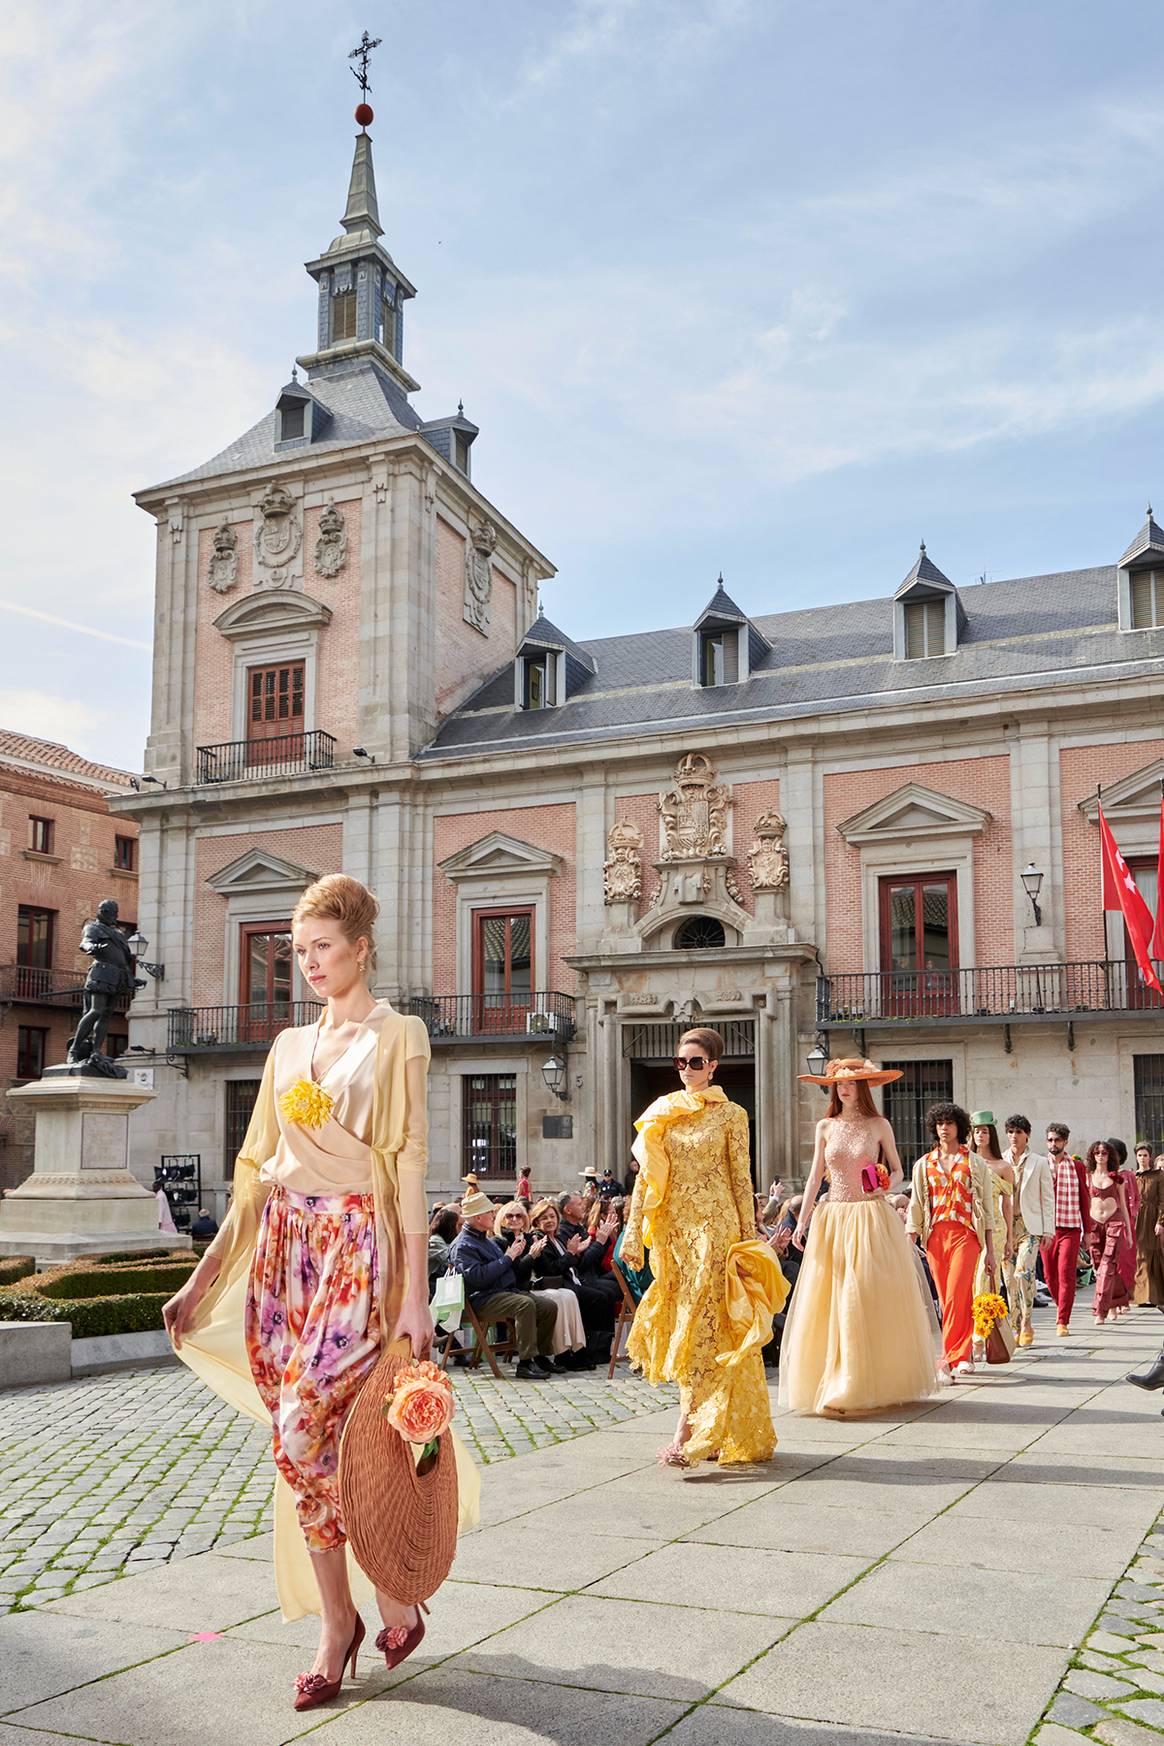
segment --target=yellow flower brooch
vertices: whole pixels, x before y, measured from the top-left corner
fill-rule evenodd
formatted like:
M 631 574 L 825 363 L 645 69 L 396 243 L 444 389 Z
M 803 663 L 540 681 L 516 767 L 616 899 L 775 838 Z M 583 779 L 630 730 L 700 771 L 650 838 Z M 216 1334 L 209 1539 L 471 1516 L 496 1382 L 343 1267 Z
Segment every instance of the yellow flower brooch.
M 319 1085 L 313 1081 L 301 1079 L 280 1096 L 279 1102 L 283 1115 L 287 1120 L 309 1128 L 320 1128 L 328 1121 L 335 1100 Z

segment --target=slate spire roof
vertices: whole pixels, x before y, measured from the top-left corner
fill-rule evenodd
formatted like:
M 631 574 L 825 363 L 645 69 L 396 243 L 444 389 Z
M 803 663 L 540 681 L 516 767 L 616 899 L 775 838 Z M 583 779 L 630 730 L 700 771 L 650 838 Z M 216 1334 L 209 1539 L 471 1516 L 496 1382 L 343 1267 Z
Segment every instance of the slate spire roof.
M 743 624 L 748 622 L 747 616 L 726 592 L 722 572 L 718 576 L 716 591 L 695 622 L 696 630 L 707 621 L 723 621 Z
M 379 218 L 371 139 L 364 129 L 356 137 L 354 154 L 346 207 L 341 223 L 347 238 L 338 239 L 331 245 L 333 250 L 338 246 L 344 246 L 348 239 L 373 242 L 384 234 Z
M 1123 568 L 1137 561 L 1159 554 L 1164 559 L 1164 532 L 1155 521 L 1151 503 L 1147 506 L 1145 523 L 1120 559 L 1118 567 Z
M 925 584 L 946 591 L 953 591 L 955 586 L 928 557 L 924 539 L 920 544 L 918 558 L 902 582 L 897 592 L 898 597 L 919 583 Z

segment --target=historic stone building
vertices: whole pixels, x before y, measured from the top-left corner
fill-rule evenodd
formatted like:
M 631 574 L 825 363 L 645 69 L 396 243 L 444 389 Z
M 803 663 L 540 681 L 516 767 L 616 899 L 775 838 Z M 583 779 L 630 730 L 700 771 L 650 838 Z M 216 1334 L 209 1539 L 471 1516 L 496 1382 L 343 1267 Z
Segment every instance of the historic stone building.
M 902 583 L 862 574 L 855 603 L 769 613 L 779 582 L 760 576 L 702 601 L 694 576 L 690 625 L 584 642 L 571 638 L 568 582 L 537 593 L 554 568 L 471 480 L 470 451 L 478 430 L 462 415 L 422 422 L 404 360 L 403 309 L 414 290 L 382 243 L 368 135 L 359 134 L 342 234 L 306 268 L 319 289 L 316 346 L 257 425 L 206 465 L 137 496 L 159 525 L 151 788 L 118 803 L 143 831 L 142 923 L 166 972 L 134 1005 L 133 1042 L 154 1052 L 158 1101 L 134 1118 L 143 1176 L 163 1152 L 200 1150 L 208 1178 L 223 1173 L 240 1138 L 273 1030 L 310 1015 L 289 954 L 288 915 L 309 878 L 342 866 L 380 895 L 379 990 L 425 1017 L 432 1037 L 432 1186 L 448 1190 L 472 1167 L 501 1190 L 528 1164 L 538 1187 L 570 1182 L 589 1164 L 624 1166 L 634 1113 L 664 1085 L 681 1026 L 696 1016 L 722 1028 L 730 1046 L 722 1081 L 751 1111 L 759 1176 L 804 1170 L 820 1095 L 795 1079 L 813 1047 L 862 1049 L 906 1068 L 886 1099 L 907 1151 L 919 1144 L 921 1110 L 934 1094 L 1069 1121 L 1080 1137 L 1147 1130 L 1164 1144 L 1164 1045 L 1158 1009 L 1129 969 L 1117 921 L 1099 910 L 1096 790 L 1154 905 L 1157 808 L 1164 765 L 1164 535 L 1151 516 L 1118 563 L 958 589 L 923 550 Z
M 130 790 L 131 776 L 88 760 L 63 745 L 11 731 L 0 731 L 0 1089 L 0 1188 L 16 1187 L 32 1169 L 32 1120 L 18 1100 L 8 1102 L 6 1090 L 38 1077 L 45 1066 L 62 1060 L 81 1010 L 81 990 L 90 963 L 77 948 L 83 927 L 104 898 L 115 898 L 130 932 L 138 920 L 137 822 L 110 816 L 109 796 Z M 118 1016 L 107 1034 L 106 1053 L 119 1054 L 128 1044 L 127 1020 Z

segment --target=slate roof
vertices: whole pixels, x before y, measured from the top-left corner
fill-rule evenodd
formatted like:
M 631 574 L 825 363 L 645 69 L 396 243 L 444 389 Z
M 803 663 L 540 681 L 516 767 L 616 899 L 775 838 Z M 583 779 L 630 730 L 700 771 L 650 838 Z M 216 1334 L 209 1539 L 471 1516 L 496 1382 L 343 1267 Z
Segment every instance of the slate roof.
M 1119 561 L 1122 568 L 1137 559 L 1155 552 L 1164 553 L 1164 532 L 1155 521 L 1151 505 L 1147 509 L 1145 523 Z
M 695 622 L 697 628 L 708 620 L 722 620 L 742 623 L 747 622 L 747 615 L 739 608 L 726 591 L 721 574 L 718 580 L 715 593 Z
M 555 626 L 542 612 L 522 638 L 519 649 L 560 649 L 575 660 L 585 672 L 592 674 L 595 669 L 595 660 L 587 647 L 576 642 Z
M 1164 629 L 1126 634 L 1117 628 L 1117 569 L 1115 565 L 971 586 L 960 591 L 964 617 L 956 653 L 939 659 L 899 661 L 893 655 L 893 602 L 886 597 L 752 617 L 770 645 L 745 682 L 707 689 L 692 684 L 690 626 L 585 641 L 580 645 L 596 662 L 593 675 L 572 686 L 566 703 L 540 712 L 514 710 L 512 665 L 504 666 L 444 722 L 422 757 L 426 760 L 458 755 L 617 739 L 635 731 L 663 732 L 692 727 L 791 719 L 824 710 L 840 713 L 900 702 L 948 701 L 1021 677 L 1025 692 L 1060 683 L 1065 672 L 1092 680 L 1164 669 Z
M 332 417 L 325 436 L 297 453 L 321 453 L 378 438 L 388 438 L 420 430 L 423 423 L 398 384 L 365 356 L 345 367 L 341 360 L 309 378 L 307 389 Z M 165 482 L 169 486 L 210 478 L 238 470 L 265 466 L 286 458 L 286 450 L 276 450 L 280 419 L 275 405 L 243 435 L 199 467 Z
M 945 590 L 954 589 L 954 584 L 938 568 L 927 555 L 924 540 L 920 546 L 918 558 L 900 585 L 897 592 L 899 596 L 917 583 L 927 583 Z
M 14 731 L 0 729 L 0 761 L 8 761 L 23 767 L 34 766 L 40 771 L 53 772 L 85 780 L 88 785 L 97 784 L 127 788 L 131 785 L 129 773 L 96 763 L 72 751 L 64 745 Z

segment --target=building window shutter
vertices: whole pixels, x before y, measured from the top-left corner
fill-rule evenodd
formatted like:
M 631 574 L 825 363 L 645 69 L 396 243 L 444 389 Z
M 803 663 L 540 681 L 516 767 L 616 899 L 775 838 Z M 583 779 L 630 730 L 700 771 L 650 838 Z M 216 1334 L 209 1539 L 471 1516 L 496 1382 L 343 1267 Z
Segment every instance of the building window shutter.
M 356 293 L 350 289 L 334 294 L 332 306 L 332 342 L 356 338 Z
M 910 602 L 904 608 L 905 632 L 905 658 L 910 660 L 945 654 L 945 605 L 943 601 Z
M 1164 572 L 1153 570 L 1142 570 L 1130 576 L 1132 629 L 1156 628 L 1164 624 Z

